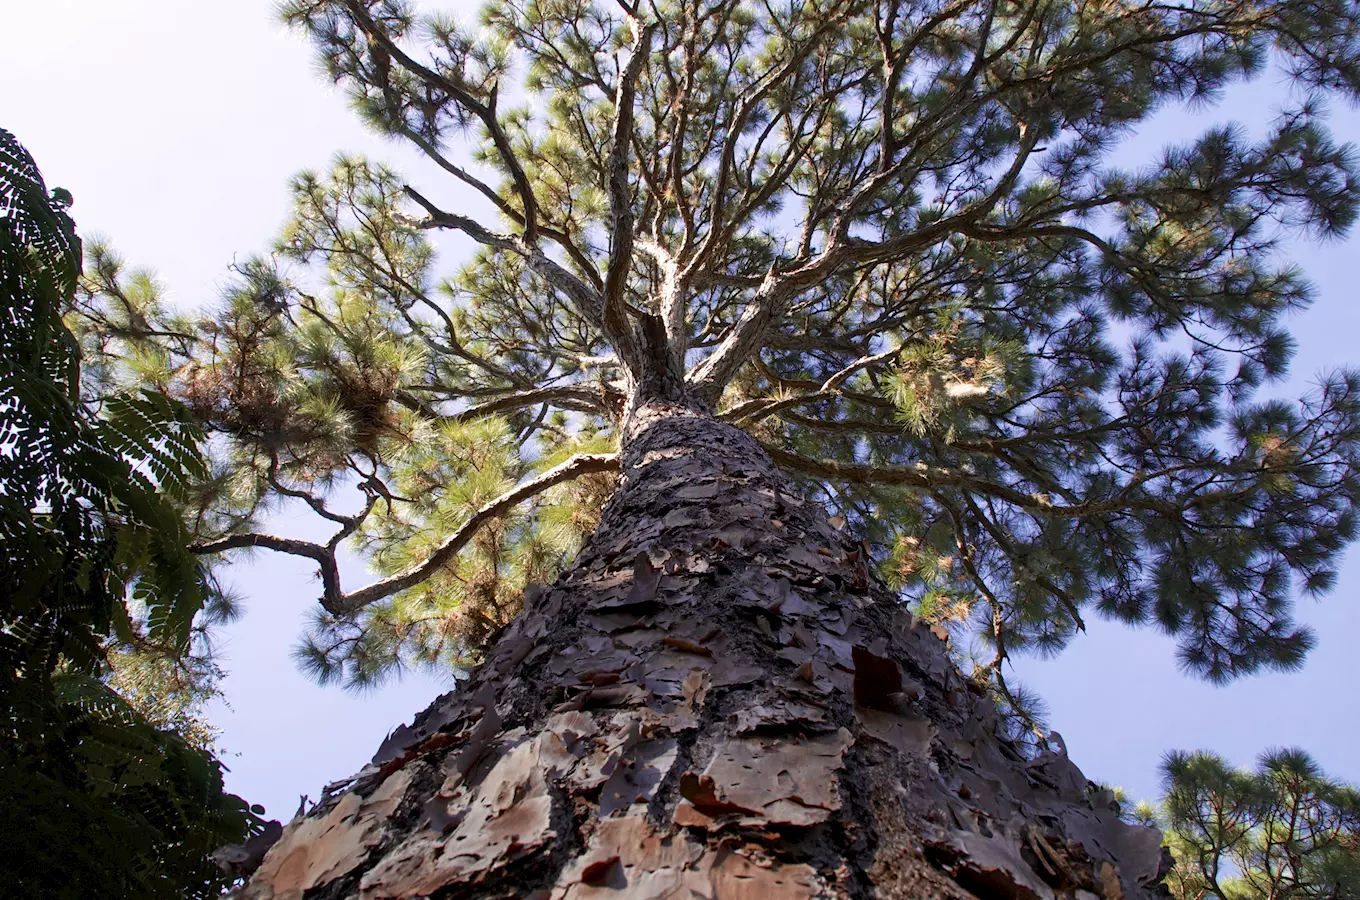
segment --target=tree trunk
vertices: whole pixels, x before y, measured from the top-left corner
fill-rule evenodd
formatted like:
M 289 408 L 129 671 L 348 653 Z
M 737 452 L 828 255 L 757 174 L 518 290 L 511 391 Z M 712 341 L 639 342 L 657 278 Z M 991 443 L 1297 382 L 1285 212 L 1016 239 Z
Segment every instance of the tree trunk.
M 820 506 L 802 499 L 748 434 L 679 405 L 653 402 L 635 409 L 625 432 L 622 486 L 605 509 L 600 527 L 556 585 L 527 591 L 523 614 L 501 635 L 471 678 L 390 736 L 370 765 L 288 826 L 243 893 L 252 900 L 355 897 L 714 898 L 1141 898 L 1156 895 L 1163 863 L 1158 832 L 1121 823 L 1108 794 L 1095 789 L 1063 754 L 1028 759 L 997 733 L 994 704 L 975 694 L 949 661 L 943 640 L 903 610 L 873 573 L 863 547 L 832 527 Z

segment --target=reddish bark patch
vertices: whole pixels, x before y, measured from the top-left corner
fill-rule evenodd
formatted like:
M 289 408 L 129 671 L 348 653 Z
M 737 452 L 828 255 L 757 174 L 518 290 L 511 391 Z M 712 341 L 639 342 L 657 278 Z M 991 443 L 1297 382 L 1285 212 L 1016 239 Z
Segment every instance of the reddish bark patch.
M 853 739 L 847 729 L 839 729 L 836 733 L 816 736 L 730 737 L 721 743 L 712 761 L 696 779 L 682 779 L 682 794 L 686 795 L 674 813 L 675 824 L 719 829 L 728 824 L 810 826 L 826 820 L 841 806 L 836 774 Z
M 853 687 L 854 701 L 856 705 L 868 708 L 886 709 L 892 706 L 891 696 L 902 692 L 902 679 L 899 667 L 893 659 L 878 655 L 861 646 L 853 646 L 852 657 L 855 673 Z
M 341 878 L 359 866 L 381 839 L 383 828 L 402 800 L 411 782 L 409 771 L 400 771 L 388 778 L 366 799 L 353 792 L 344 795 L 323 819 L 298 819 L 287 827 L 283 835 L 266 856 L 251 883 L 249 900 L 294 900 L 310 890 Z
M 699 897 L 726 900 L 809 900 L 823 892 L 816 871 L 805 865 L 787 865 L 765 860 L 757 860 L 724 848 L 714 849 L 682 832 L 671 834 L 657 831 L 643 816 L 630 816 L 603 821 L 591 837 L 587 851 L 564 870 L 550 893 L 551 900 L 601 900 L 617 898 L 660 898 Z
M 447 837 L 426 830 L 412 836 L 389 852 L 361 881 L 364 900 L 426 896 L 449 884 L 475 882 L 501 867 L 540 848 L 556 836 L 551 826 L 552 800 L 547 791 L 547 777 L 561 760 L 550 734 L 508 746 L 476 788 L 458 778 L 449 801 L 467 810 Z

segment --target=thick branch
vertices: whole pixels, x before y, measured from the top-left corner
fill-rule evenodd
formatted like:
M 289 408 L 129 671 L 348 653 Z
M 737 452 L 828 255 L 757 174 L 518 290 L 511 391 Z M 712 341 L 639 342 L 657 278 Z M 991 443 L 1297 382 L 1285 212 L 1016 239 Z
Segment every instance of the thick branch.
M 429 85 L 447 93 L 452 100 L 480 120 L 487 130 L 501 160 L 510 174 L 524 209 L 524 239 L 531 244 L 537 240 L 537 201 L 527 176 L 495 112 L 495 88 L 491 89 L 491 103 L 483 103 L 464 87 L 421 64 L 402 50 L 385 30 L 376 23 L 359 0 L 347 0 L 346 7 L 353 18 L 369 39 L 381 47 L 386 54 Z
M 637 82 L 649 51 L 655 23 L 639 29 L 627 67 L 620 76 L 615 100 L 616 110 L 607 170 L 612 236 L 611 251 L 605 278 L 602 318 L 605 335 L 613 345 L 621 360 L 633 370 L 635 379 L 641 375 L 635 370 L 638 362 L 625 305 L 624 293 L 633 258 L 634 234 L 633 200 L 628 171 L 629 153 L 634 123 L 634 106 Z
M 339 616 L 352 615 L 368 605 L 425 581 L 446 564 L 466 545 L 480 527 L 521 502 L 561 483 L 586 474 L 617 470 L 618 454 L 580 454 L 549 470 L 533 480 L 517 486 L 482 506 L 420 565 L 349 594 L 342 593 L 335 551 L 340 541 L 353 531 L 361 517 L 354 517 L 354 524 L 343 529 L 324 546 L 312 542 L 256 533 L 230 535 L 220 539 L 191 545 L 188 549 L 193 553 L 203 555 L 247 548 L 262 548 L 311 559 L 318 564 L 323 584 L 322 606 L 331 614 Z M 366 509 L 371 511 L 376 495 L 371 495 Z
M 791 407 L 840 394 L 840 386 L 855 372 L 896 356 L 901 351 L 899 346 L 886 351 L 862 357 L 832 375 L 813 392 L 779 400 L 763 399 L 749 401 L 723 413 L 721 417 L 735 423 L 749 423 L 757 421 Z
M 262 548 L 310 559 L 318 563 L 323 587 L 322 606 L 332 613 L 338 613 L 342 596 L 338 567 L 334 546 L 324 546 L 312 542 L 259 533 L 230 535 L 216 540 L 190 545 L 189 551 L 198 555 L 213 554 L 237 549 Z
M 695 395 L 715 405 L 726 385 L 746 361 L 759 349 L 761 340 L 776 311 L 793 291 L 790 283 L 775 276 L 772 272 L 764 281 L 750 304 L 746 307 L 716 349 L 686 377 Z
M 863 265 L 886 263 L 902 259 L 909 254 L 982 222 L 1013 189 L 1026 163 L 1036 148 L 1040 135 L 1039 129 L 1032 129 L 1020 122 L 1020 144 L 1010 166 L 988 193 L 954 213 L 915 230 L 886 241 L 875 242 L 853 238 L 848 234 L 853 219 L 844 215 L 837 221 L 832 239 L 821 257 L 827 262 L 818 261 L 819 265 L 834 270 L 847 260 Z
M 421 564 L 342 597 L 337 610 L 342 614 L 352 614 L 371 604 L 425 581 L 450 561 L 465 546 L 480 527 L 520 503 L 558 484 L 586 474 L 613 471 L 618 468 L 618 454 L 581 454 L 574 457 L 534 479 L 510 490 L 479 508 L 454 534 L 449 537 Z
M 701 397 L 714 401 L 731 378 L 757 349 L 770 322 L 781 313 L 788 300 L 812 285 L 823 282 L 847 265 L 864 266 L 895 261 L 979 222 L 988 215 L 1013 187 L 1039 138 L 1038 130 L 1021 125 L 1020 145 L 1014 160 L 990 192 L 952 215 L 887 241 L 874 242 L 850 236 L 850 217 L 839 218 L 824 250 L 804 265 L 786 269 L 772 268 L 756 294 L 720 345 L 687 379 Z
M 577 386 L 558 386 L 520 392 L 490 400 L 461 411 L 448 418 L 461 422 L 470 421 L 500 412 L 545 403 L 575 409 L 583 409 L 595 412 L 608 411 L 602 393 Z

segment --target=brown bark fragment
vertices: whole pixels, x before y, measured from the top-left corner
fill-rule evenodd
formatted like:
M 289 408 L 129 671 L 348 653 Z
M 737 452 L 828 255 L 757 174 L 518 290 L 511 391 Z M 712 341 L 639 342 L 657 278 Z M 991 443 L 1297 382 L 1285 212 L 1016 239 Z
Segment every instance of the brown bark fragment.
M 670 772 L 678 754 L 678 743 L 672 739 L 641 743 L 631 750 L 627 757 L 618 763 L 601 789 L 598 812 L 600 817 L 607 817 L 616 811 L 626 809 L 634 804 L 647 804 L 660 784 Z
M 891 746 L 903 754 L 916 755 L 926 755 L 937 730 L 928 720 L 886 711 L 866 709 L 856 709 L 856 716 L 866 733 Z
M 700 643 L 683 638 L 671 637 L 663 638 L 661 642 L 665 645 L 681 651 L 703 656 L 713 656 L 713 650 L 700 644 Z
M 466 745 L 453 759 L 449 778 L 441 792 L 450 791 L 456 784 L 455 778 L 460 781 L 482 758 L 499 732 L 503 722 L 493 707 L 489 705 L 475 725 Z
M 644 738 L 644 718 L 641 712 L 620 712 L 608 717 L 602 716 L 596 719 L 600 731 L 583 743 L 581 760 L 571 769 L 566 781 L 575 793 L 591 792 L 605 783 L 628 751 Z
M 416 834 L 387 854 L 360 882 L 364 900 L 424 896 L 450 884 L 472 881 L 515 858 L 521 857 L 542 846 L 554 836 L 550 823 L 553 802 L 548 795 L 544 763 L 564 762 L 551 741 L 557 736 L 550 732 L 535 739 L 522 740 L 504 752 L 476 788 L 469 788 L 460 779 L 448 803 L 463 806 L 468 810 L 450 834 L 443 836 L 427 831 Z M 541 750 L 548 746 L 547 761 Z
M 601 822 L 584 854 L 564 871 L 549 895 L 555 900 L 596 900 L 624 898 L 631 900 L 701 900 L 809 900 L 819 894 L 819 880 L 814 869 L 805 865 L 758 864 L 736 852 L 695 841 L 682 832 L 670 835 L 655 831 L 643 816 L 629 816 Z
M 401 771 L 389 777 L 366 799 L 353 792 L 345 794 L 324 818 L 295 820 L 265 857 L 252 883 L 256 888 L 245 895 L 250 900 L 299 900 L 305 892 L 344 876 L 359 866 L 379 841 L 381 831 L 402 800 L 411 781 L 410 771 Z
M 1030 866 L 1019 851 L 1022 841 L 1018 834 L 995 834 L 990 837 L 974 832 L 961 831 L 952 835 L 949 846 L 959 854 L 956 860 L 946 868 L 959 884 L 976 894 L 984 896 L 991 894 L 1016 900 L 1054 900 L 1054 892 Z
M 828 736 L 730 737 L 722 741 L 712 761 L 696 779 L 681 779 L 684 798 L 674 814 L 675 824 L 718 829 L 729 823 L 725 820 L 734 816 L 736 824 L 757 825 L 763 824 L 809 826 L 826 820 L 841 804 L 835 775 L 854 737 L 844 728 Z
M 704 845 L 688 840 L 684 835 L 664 836 L 654 832 L 644 816 L 629 816 L 601 822 L 593 836 L 587 851 L 563 872 L 552 892 L 553 900 L 584 900 L 588 898 L 625 896 L 643 898 L 679 895 L 682 887 L 698 880 L 689 868 L 703 855 Z M 602 872 L 601 867 L 607 862 L 613 864 Z M 627 893 L 621 895 L 619 891 L 626 888 Z M 593 883 L 586 883 L 587 874 Z
M 407 725 L 402 724 L 392 731 L 382 743 L 372 759 L 373 763 L 380 765 L 400 757 L 408 749 L 418 741 L 418 733 Z
M 814 869 L 805 865 L 774 865 L 767 867 L 758 865 L 738 853 L 719 851 L 709 876 L 713 889 L 711 896 L 715 900 L 808 900 L 819 893 L 819 880 Z
M 713 669 L 713 686 L 718 687 L 725 687 L 750 684 L 762 680 L 768 676 L 768 671 L 764 668 L 727 661 L 722 661 Z
M 823 725 L 826 717 L 824 708 L 792 699 L 780 698 L 754 707 L 741 709 L 728 718 L 732 733 L 739 734 L 765 730 L 775 730 L 785 733 L 790 731 L 790 726 L 797 726 L 800 730 L 809 731 L 831 730 Z
M 1123 892 L 1115 868 L 1108 861 L 1100 864 L 1098 872 L 1102 889 L 1102 896 L 1107 900 L 1123 900 Z

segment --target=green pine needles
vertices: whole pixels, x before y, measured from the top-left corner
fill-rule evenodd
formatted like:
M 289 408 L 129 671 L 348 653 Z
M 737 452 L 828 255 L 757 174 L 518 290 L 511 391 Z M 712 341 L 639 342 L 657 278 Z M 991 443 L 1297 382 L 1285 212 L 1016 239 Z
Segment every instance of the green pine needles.
M 1289 749 L 1263 753 L 1254 771 L 1235 770 L 1213 753 L 1169 754 L 1163 767 L 1166 794 L 1159 808 L 1137 807 L 1134 818 L 1162 826 L 1176 863 L 1165 882 L 1175 900 L 1339 900 L 1360 896 L 1360 791 L 1327 776 L 1305 751 Z

